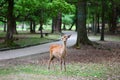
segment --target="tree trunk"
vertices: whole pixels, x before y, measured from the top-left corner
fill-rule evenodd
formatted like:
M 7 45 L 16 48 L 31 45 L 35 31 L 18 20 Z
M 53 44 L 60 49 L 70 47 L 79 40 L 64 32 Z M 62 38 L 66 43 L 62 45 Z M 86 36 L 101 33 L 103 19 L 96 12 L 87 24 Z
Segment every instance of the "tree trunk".
M 34 20 L 33 23 L 33 33 L 35 33 L 36 25 Z
M 90 40 L 88 39 L 86 25 L 86 0 L 78 0 L 77 11 L 78 12 L 77 19 L 77 37 L 76 46 L 79 47 L 81 42 L 82 45 L 83 44 L 91 44 Z
M 95 20 L 94 24 L 95 22 L 94 26 L 95 24 L 94 29 L 94 35 L 98 34 L 97 33 L 97 12 L 95 15 L 95 19 L 94 22 Z
M 43 24 L 44 23 L 40 22 L 40 26 L 39 31 L 40 29 L 40 35 L 42 39 L 43 37 L 43 30 L 42 32 L 43 28 Z
M 104 13 L 105 9 L 105 2 L 106 1 L 102 0 L 102 24 L 101 35 L 101 39 L 99 40 L 104 41 L 104 34 L 105 22 L 105 11 Z
M 97 33 L 100 33 L 100 30 L 99 21 L 100 17 L 98 12 L 97 17 Z
M 52 33 L 58 32 L 56 30 L 57 18 L 58 17 L 54 17 L 52 21 Z
M 76 20 L 73 20 L 73 21 L 69 29 L 70 30 L 72 30 L 72 28 L 76 22 Z
M 94 15 L 93 13 L 92 22 L 92 32 L 94 32 L 95 26 L 95 20 Z
M 75 31 L 77 31 L 77 25 L 76 27 L 77 23 L 77 13 L 78 13 L 76 9 L 75 18 L 74 17 L 73 21 L 70 28 L 68 29 L 71 30 L 75 23 L 76 29 Z M 77 6 L 76 5 L 76 7 L 77 7 Z
M 66 25 L 67 24 L 63 23 L 63 30 L 66 30 Z
M 55 31 L 56 22 L 56 18 L 54 17 L 52 20 L 52 28 L 51 33 L 54 33 Z
M 110 32 L 113 33 L 115 33 L 117 24 L 117 17 L 116 6 L 113 0 L 111 0 L 112 6 L 112 11 L 111 18 L 112 24 L 110 28 Z
M 24 20 L 22 23 L 22 32 L 24 29 Z
M 109 26 L 109 32 L 112 33 L 112 17 L 110 17 L 108 24 Z M 109 16 L 111 16 L 111 15 L 110 13 Z
M 4 32 L 6 32 L 7 28 L 6 21 L 4 24 Z
M 78 23 L 78 10 L 76 8 L 76 14 L 75 12 L 76 17 L 75 15 L 76 20 L 75 18 L 75 23 L 76 29 L 75 30 L 77 33 L 78 25 L 77 27 Z M 78 8 L 78 6 L 75 7 Z
M 16 27 L 16 20 L 14 14 L 13 17 L 13 32 L 14 34 L 18 34 Z
M 30 33 L 35 33 L 35 28 L 36 26 L 35 21 L 31 20 L 30 21 Z
M 7 32 L 5 41 L 7 45 L 9 45 L 13 43 L 13 25 L 14 27 L 13 22 L 14 24 L 13 18 L 13 14 L 14 4 L 14 0 L 8 0 L 8 8 L 7 21 Z
M 30 24 L 30 33 L 33 33 L 33 21 L 31 19 Z
M 57 33 L 61 33 L 61 29 L 62 21 L 62 14 L 60 13 L 55 17 L 53 18 L 52 23 L 52 33 L 56 32 Z
M 56 31 L 59 33 L 61 33 L 61 29 L 62 21 L 62 14 L 60 13 L 59 12 L 56 20 L 57 20 L 56 23 L 57 21 L 56 26 Z

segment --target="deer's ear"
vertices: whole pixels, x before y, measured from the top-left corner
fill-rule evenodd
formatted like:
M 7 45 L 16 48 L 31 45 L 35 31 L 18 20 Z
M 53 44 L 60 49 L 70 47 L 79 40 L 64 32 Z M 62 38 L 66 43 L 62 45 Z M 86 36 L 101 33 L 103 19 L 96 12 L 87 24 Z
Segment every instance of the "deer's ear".
M 69 37 L 67 38 L 70 38 L 71 34 L 67 36 Z

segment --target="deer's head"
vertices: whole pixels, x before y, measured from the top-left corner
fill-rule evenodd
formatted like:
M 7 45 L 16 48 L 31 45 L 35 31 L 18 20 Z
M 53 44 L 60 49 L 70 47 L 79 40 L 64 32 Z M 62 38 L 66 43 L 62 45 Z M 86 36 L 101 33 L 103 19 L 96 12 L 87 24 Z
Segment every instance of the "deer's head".
M 68 38 L 70 38 L 71 35 L 63 35 L 62 37 L 62 41 L 66 42 Z

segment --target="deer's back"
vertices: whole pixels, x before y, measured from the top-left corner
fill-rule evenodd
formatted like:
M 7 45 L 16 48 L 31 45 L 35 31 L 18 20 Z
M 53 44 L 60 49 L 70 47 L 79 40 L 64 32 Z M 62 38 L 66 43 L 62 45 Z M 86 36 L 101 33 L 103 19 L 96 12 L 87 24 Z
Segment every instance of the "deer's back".
M 63 52 L 63 48 L 62 45 L 56 44 L 54 44 L 50 46 L 50 54 L 56 57 L 60 57 L 58 58 L 62 57 Z

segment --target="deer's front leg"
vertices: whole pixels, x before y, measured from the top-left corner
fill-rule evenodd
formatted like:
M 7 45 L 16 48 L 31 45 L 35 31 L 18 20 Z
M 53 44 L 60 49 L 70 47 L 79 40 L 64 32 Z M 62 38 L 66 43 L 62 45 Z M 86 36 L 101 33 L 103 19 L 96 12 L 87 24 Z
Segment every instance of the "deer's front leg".
M 63 59 L 64 63 L 63 61 L 64 65 L 64 69 L 66 72 L 66 67 L 65 58 Z
M 60 60 L 61 72 L 62 70 L 62 59 L 60 59 Z

